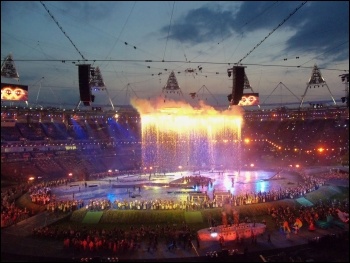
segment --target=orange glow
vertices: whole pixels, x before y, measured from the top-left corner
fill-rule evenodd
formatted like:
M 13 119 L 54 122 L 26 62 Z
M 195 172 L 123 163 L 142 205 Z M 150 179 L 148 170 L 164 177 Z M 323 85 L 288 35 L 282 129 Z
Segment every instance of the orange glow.
M 318 148 L 317 151 L 320 153 L 324 152 L 325 149 L 321 147 L 322 148 Z
M 14 86 L 16 85 L 9 84 L 7 84 L 11 86 L 4 86 L 4 88 L 2 83 L 1 94 L 1 100 L 8 100 L 23 101 L 27 101 L 28 99 L 28 91 L 20 87 Z
M 249 142 L 250 144 L 250 140 L 251 139 L 248 138 L 244 139 L 244 142 L 248 144 Z
M 142 126 L 141 130 L 142 134 L 142 157 L 144 166 L 154 165 L 178 167 L 180 165 L 190 164 L 202 165 L 217 164 L 217 160 L 221 161 L 216 155 L 219 150 L 221 155 L 222 160 L 225 154 L 232 155 L 233 146 L 237 145 L 240 140 L 243 117 L 243 111 L 242 107 L 236 106 L 223 111 L 217 111 L 213 107 L 200 103 L 200 108 L 195 108 L 184 102 L 159 99 L 152 101 L 137 98 L 133 98 L 130 103 L 140 112 Z M 216 147 L 226 148 L 226 153 Z
M 249 94 L 243 94 L 243 95 L 238 105 L 243 106 L 258 105 L 259 103 L 259 98 L 258 93 L 251 93 Z

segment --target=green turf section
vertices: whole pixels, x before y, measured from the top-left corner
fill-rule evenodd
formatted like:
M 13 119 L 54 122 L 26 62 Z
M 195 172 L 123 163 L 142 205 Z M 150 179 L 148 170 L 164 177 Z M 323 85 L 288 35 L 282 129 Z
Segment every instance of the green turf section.
M 103 214 L 102 210 L 100 213 L 100 211 L 98 212 L 87 212 L 82 222 L 83 223 L 91 224 L 95 224 L 99 223 L 100 220 Z
M 296 201 L 302 205 L 307 207 L 308 206 L 313 206 L 313 203 L 306 199 L 307 198 L 302 197 L 301 198 L 297 198 Z
M 329 186 L 328 188 L 330 192 L 334 193 L 332 194 L 341 193 L 342 192 L 340 188 L 336 186 Z
M 193 211 L 195 212 L 184 212 L 185 219 L 186 223 L 201 223 L 203 222 L 202 213 L 198 211 Z

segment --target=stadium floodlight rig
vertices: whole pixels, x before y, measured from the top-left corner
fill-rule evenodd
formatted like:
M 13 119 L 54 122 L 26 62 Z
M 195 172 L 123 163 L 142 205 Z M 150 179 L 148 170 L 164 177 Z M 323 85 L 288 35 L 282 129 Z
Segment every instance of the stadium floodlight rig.
M 310 78 L 308 82 L 304 93 L 302 96 L 301 102 L 299 108 L 301 108 L 303 104 L 305 97 L 307 93 L 308 89 L 314 88 L 325 87 L 327 88 L 330 94 L 333 101 L 334 105 L 336 105 L 336 102 L 325 80 L 322 76 L 321 72 L 317 66 L 316 64 L 315 64 Z
M 345 74 L 340 75 L 342 81 L 345 85 L 345 97 L 342 97 L 341 99 L 344 104 L 346 102 L 347 107 L 349 107 L 349 73 Z
M 14 60 L 11 52 L 4 60 L 1 66 L 1 77 L 13 83 L 5 83 L 1 82 L 1 101 L 10 101 L 11 103 L 24 101 L 28 108 L 28 86 L 19 84 L 20 80 L 18 72 L 16 68 Z
M 108 90 L 103 80 L 102 74 L 98 66 L 96 67 L 91 69 L 90 87 L 92 90 L 93 91 L 105 91 L 107 95 L 112 108 L 114 111 L 114 106 L 112 101 L 108 92 Z
M 91 106 L 95 99 L 93 92 L 106 91 L 108 98 L 113 110 L 114 110 L 114 106 L 112 101 L 110 97 L 106 86 L 103 80 L 102 74 L 99 67 L 93 67 L 89 64 L 78 64 L 79 84 L 80 100 L 75 109 L 78 109 L 82 101 L 85 106 Z
M 184 98 L 183 94 L 179 85 L 176 77 L 174 71 L 172 71 L 169 76 L 166 84 L 162 89 L 162 95 L 160 95 L 164 98 L 164 102 L 168 99 L 174 99 L 174 97 L 178 97 L 175 95 L 177 95 L 182 99 L 184 100 Z

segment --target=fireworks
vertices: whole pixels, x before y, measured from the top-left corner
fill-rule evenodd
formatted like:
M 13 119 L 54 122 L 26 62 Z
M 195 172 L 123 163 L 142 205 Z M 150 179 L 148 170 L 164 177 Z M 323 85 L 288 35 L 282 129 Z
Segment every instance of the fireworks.
M 173 169 L 181 166 L 185 169 L 197 167 L 213 168 L 222 167 L 228 168 L 237 165 L 239 144 L 241 138 L 242 114 L 241 110 L 233 109 L 227 110 L 220 112 L 209 106 L 202 104 L 200 108 L 195 108 L 183 102 L 170 101 L 161 103 L 156 101 L 152 102 L 135 98 L 132 102 L 133 106 L 138 110 L 141 116 L 142 130 L 142 162 L 144 167 L 160 167 L 160 169 Z

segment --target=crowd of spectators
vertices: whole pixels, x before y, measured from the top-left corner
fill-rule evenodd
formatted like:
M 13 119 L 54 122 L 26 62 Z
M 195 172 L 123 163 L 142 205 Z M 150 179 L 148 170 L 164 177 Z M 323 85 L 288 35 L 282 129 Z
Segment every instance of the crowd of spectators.
M 53 239 L 62 241 L 63 249 L 82 255 L 107 255 L 112 258 L 142 250 L 146 250 L 151 253 L 159 249 L 180 249 L 189 250 L 195 245 L 191 242 L 196 239 L 196 233 L 183 222 L 183 225 L 149 226 L 133 226 L 128 230 L 116 227 L 112 229 L 96 228 L 77 225 L 73 227 L 65 228 L 49 225 L 33 228 L 32 236 L 42 239 Z M 76 210 L 83 208 L 89 211 L 104 211 L 110 209 L 133 209 L 137 210 L 146 209 L 182 209 L 188 211 L 200 209 L 209 209 L 223 206 L 223 202 L 218 202 L 214 199 L 180 201 L 159 199 L 155 200 L 112 201 L 104 199 L 75 200 L 73 195 L 72 200 L 61 200 L 52 194 L 52 188 L 67 185 L 72 182 L 67 179 L 62 179 L 34 184 L 25 184 L 9 188 L 1 193 L 2 205 L 1 227 L 6 227 L 28 218 L 32 215 L 27 209 L 22 210 L 15 206 L 15 199 L 26 193 L 30 195 L 32 202 L 45 207 L 51 213 L 57 215 L 67 215 Z M 320 221 L 329 222 L 330 217 L 334 220 L 338 220 L 338 210 L 349 212 L 349 205 L 348 201 L 331 200 L 319 202 L 312 206 L 288 207 L 271 207 L 267 212 L 273 219 L 276 225 L 284 234 L 286 222 L 292 230 L 298 218 L 312 232 Z M 317 189 L 331 179 L 349 179 L 349 174 L 331 170 L 325 173 L 313 174 L 303 172 L 298 173 L 304 182 L 284 189 L 238 195 L 232 195 L 225 202 L 233 206 L 240 206 L 263 202 L 268 202 L 290 198 L 298 198 Z M 187 182 L 197 185 L 211 184 L 211 179 L 204 176 L 197 175 L 192 177 L 183 177 L 181 182 Z M 289 168 L 289 172 L 295 172 Z M 342 227 L 339 222 L 337 226 Z
M 80 252 L 107 254 L 115 256 L 141 249 L 141 244 L 148 244 L 143 248 L 151 252 L 158 249 L 160 246 L 170 250 L 177 247 L 185 249 L 190 249 L 193 244 L 191 243 L 196 234 L 185 224 L 182 226 L 159 226 L 151 227 L 137 226 L 131 227 L 129 231 L 116 228 L 111 230 L 101 229 L 88 229 L 85 227 L 81 227 L 66 229 L 62 229 L 52 226 L 47 226 L 33 230 L 33 235 L 45 238 L 54 238 L 59 240 L 63 240 L 63 245 L 65 249 Z M 328 221 L 330 216 L 335 220 L 339 220 L 337 212 L 339 208 L 342 211 L 349 211 L 349 205 L 348 200 L 341 201 L 334 199 L 317 203 L 312 206 L 288 207 L 277 206 L 269 208 L 267 212 L 274 220 L 277 227 L 284 231 L 285 221 L 293 231 L 294 224 L 298 219 L 308 227 L 315 225 L 317 221 Z M 297 192 L 303 194 L 315 190 L 326 181 L 335 178 L 348 179 L 348 174 L 331 171 L 320 176 L 301 173 L 305 181 L 310 183 L 301 184 L 295 187 L 297 190 L 287 190 L 286 195 L 281 195 L 280 198 L 293 198 L 289 192 Z M 124 203 L 124 206 L 117 202 L 114 204 L 113 209 L 189 209 L 184 206 L 185 202 L 154 201 L 150 200 L 144 202 L 136 200 Z M 91 199 L 86 207 L 89 210 L 110 209 L 102 204 L 106 203 L 113 205 L 107 200 L 103 200 Z M 265 202 L 274 201 L 277 197 L 265 200 Z M 216 206 L 203 207 L 203 205 L 197 207 L 208 208 Z M 311 232 L 314 229 L 308 228 Z
M 225 202 L 209 198 L 198 200 L 122 200 L 97 199 L 83 200 L 61 200 L 52 194 L 52 188 L 68 184 L 69 180 L 65 179 L 54 180 L 51 175 L 55 174 L 66 177 L 68 172 L 75 171 L 85 177 L 88 171 L 92 178 L 99 178 L 126 173 L 137 174 L 141 166 L 134 160 L 140 157 L 140 128 L 138 122 L 120 118 L 120 123 L 107 124 L 105 120 L 87 123 L 83 121 L 56 125 L 31 122 L 25 123 L 16 123 L 15 127 L 2 127 L 2 148 L 12 148 L 12 152 L 2 151 L 2 175 L 14 178 L 18 185 L 5 188 L 1 190 L 1 228 L 13 225 L 32 216 L 35 212 L 15 206 L 16 199 L 27 192 L 33 203 L 44 207 L 53 214 L 67 215 L 76 210 L 84 208 L 89 211 L 104 211 L 110 209 L 157 210 L 183 210 L 188 211 L 221 207 L 227 202 L 233 207 L 302 197 L 324 185 L 330 179 L 349 179 L 349 175 L 335 171 L 314 175 L 300 172 L 303 182 L 291 187 L 269 190 L 265 192 L 255 192 L 231 195 Z M 349 149 L 348 125 L 343 120 L 335 118 L 323 119 L 294 120 L 286 118 L 282 121 L 270 120 L 260 121 L 254 120 L 245 122 L 242 131 L 242 138 L 250 138 L 252 143 L 242 148 L 242 160 L 258 164 L 268 158 L 301 162 L 306 165 L 340 164 L 340 159 Z M 186 224 L 182 226 L 147 227 L 141 226 L 133 227 L 128 231 L 116 228 L 110 230 L 81 227 L 61 229 L 51 225 L 33 229 L 33 236 L 63 240 L 64 249 L 88 252 L 105 252 L 114 256 L 141 248 L 142 241 L 147 241 L 146 249 L 150 252 L 159 248 L 160 236 L 164 243 L 160 244 L 170 250 L 176 247 L 189 248 L 194 233 Z M 330 216 L 337 221 L 339 210 L 349 212 L 348 201 L 330 200 L 316 203 L 312 206 L 302 206 L 298 208 L 286 207 L 275 207 L 266 212 L 274 219 L 277 228 L 286 222 L 293 227 L 297 218 L 310 227 L 321 221 L 329 222 Z M 210 179 L 201 176 L 183 177 L 184 181 L 201 186 L 211 184 Z M 27 181 L 30 174 L 49 175 L 47 181 L 34 185 Z M 321 143 L 331 150 L 321 155 L 315 150 Z M 112 137 L 108 141 L 104 137 Z
M 35 118 L 30 121 L 17 121 L 14 127 L 1 127 L 2 147 L 8 151 L 2 151 L 2 175 L 12 177 L 16 170 L 18 176 L 23 180 L 27 180 L 29 171 L 38 176 L 48 175 L 65 176 L 70 173 L 84 177 L 87 170 L 91 174 L 102 174 L 108 171 L 123 171 L 141 168 L 140 160 L 141 156 L 140 137 L 141 131 L 139 117 L 119 116 L 118 122 L 108 120 L 104 117 L 92 115 L 85 121 L 77 121 L 67 118 L 65 123 L 57 120 L 57 123 L 47 122 L 41 122 Z M 345 109 L 339 109 L 328 116 L 326 109 L 323 115 L 328 118 L 317 118 L 313 115 L 308 116 L 288 118 L 288 111 L 283 113 L 283 120 L 277 120 L 271 117 L 279 114 L 273 112 L 247 113 L 242 128 L 241 136 L 243 140 L 249 139 L 249 144 L 244 144 L 241 150 L 243 164 L 265 165 L 269 166 L 274 165 L 276 159 L 285 166 L 291 163 L 298 163 L 305 166 L 316 165 L 330 165 L 349 162 L 343 159 L 349 148 L 348 136 L 349 132 L 348 122 Z M 81 136 L 79 129 L 85 130 L 87 135 Z M 19 169 L 24 165 L 33 167 L 30 169 Z M 318 151 L 320 146 L 325 146 L 322 153 Z M 315 110 L 315 114 L 321 113 Z M 253 119 L 249 115 L 255 116 Z M 16 134 L 15 138 L 11 134 Z M 13 168 L 15 164 L 18 168 Z
M 196 234 L 187 224 L 183 223 L 182 225 L 178 225 L 154 226 L 133 226 L 128 230 L 123 229 L 116 227 L 110 230 L 104 229 L 82 227 L 80 228 L 60 229 L 53 226 L 48 226 L 33 229 L 33 235 L 37 237 L 44 238 L 63 240 L 63 246 L 66 250 L 71 249 L 77 252 L 99 252 L 99 254 L 105 253 L 115 256 L 141 249 L 147 249 L 148 252 L 152 252 L 156 250 L 161 246 L 166 249 L 171 250 L 175 248 L 190 249 L 192 248 L 192 239 Z M 146 244 L 147 247 L 141 248 L 141 244 Z
M 348 179 L 348 174 L 337 171 L 332 171 L 315 176 L 302 172 L 299 175 L 303 178 L 303 182 L 298 184 L 294 187 L 290 187 L 283 189 L 271 190 L 264 192 L 256 192 L 234 195 L 230 194 L 229 198 L 220 202 L 215 199 L 215 194 L 213 199 L 208 198 L 193 200 L 189 198 L 186 200 L 167 200 L 163 199 L 139 200 L 114 200 L 113 202 L 108 199 L 75 200 L 73 195 L 72 200 L 60 200 L 53 195 L 50 187 L 54 187 L 68 184 L 69 180 L 56 180 L 35 185 L 27 186 L 27 190 L 32 202 L 39 205 L 45 206 L 47 211 L 54 213 L 69 213 L 81 208 L 85 208 L 89 211 L 102 211 L 110 209 L 133 210 L 182 210 L 189 211 L 222 207 L 226 204 L 233 206 L 239 206 L 265 202 L 277 201 L 277 200 L 298 198 L 304 196 L 308 193 L 318 189 L 320 186 L 324 185 L 326 180 L 337 178 Z M 28 211 L 24 210 L 20 218 L 19 214 L 21 210 L 14 205 L 14 187 L 10 192 L 9 188 L 2 196 L 2 217 L 4 222 L 1 226 L 7 226 L 19 221 L 21 219 L 27 218 L 29 215 Z M 211 183 L 210 177 L 205 180 L 203 176 L 195 176 L 192 178 L 184 177 L 180 180 L 192 182 L 199 185 L 205 182 L 209 184 Z
M 269 209 L 268 213 L 274 218 L 276 225 L 282 228 L 285 221 L 291 226 L 294 226 L 296 219 L 298 218 L 304 223 L 308 225 L 310 231 L 314 230 L 317 222 L 328 222 L 328 224 L 323 224 L 322 228 L 323 227 L 328 227 L 331 223 L 330 221 L 334 219 L 337 220 L 338 226 L 341 226 L 340 219 L 338 214 L 339 210 L 348 214 L 349 212 L 349 200 L 342 201 L 335 199 L 330 199 L 327 201 L 320 201 L 316 203 L 311 206 L 302 206 L 297 209 L 290 207 L 285 208 L 279 207 Z M 319 173 L 313 175 L 303 172 L 299 173 L 304 178 L 305 185 L 314 186 L 316 187 L 309 190 L 316 190 L 320 184 L 321 186 L 327 181 L 334 179 L 338 179 L 349 180 L 349 174 L 338 171 L 331 171 L 327 172 Z
M 25 208 L 22 209 L 15 205 L 15 201 L 28 190 L 28 184 L 20 184 L 20 185 L 1 188 L 1 228 L 10 226 L 30 217 L 33 214 Z
M 52 213 L 53 214 L 59 215 L 62 214 L 67 214 L 84 207 L 84 200 L 55 200 L 53 201 L 52 201 L 46 205 L 46 210 Z
M 69 179 L 58 179 L 53 181 L 43 182 L 38 184 L 32 185 L 29 189 L 28 193 L 30 197 L 32 202 L 39 205 L 45 206 L 47 211 L 53 213 L 62 214 L 66 214 L 74 211 L 83 207 L 84 207 L 84 200 L 69 200 L 58 200 L 54 194 L 52 194 L 52 188 L 64 185 L 68 185 L 72 181 Z
M 246 121 L 242 130 L 242 138 L 247 138 L 251 141 L 242 148 L 244 159 L 251 163 L 260 164 L 263 157 L 273 157 L 281 162 L 298 163 L 304 166 L 321 165 L 330 165 L 335 162 L 342 163 L 342 158 L 349 150 L 349 129 L 348 120 L 334 119 L 316 119 L 298 120 L 288 119 L 281 121 L 276 121 L 272 120 L 268 121 Z M 324 151 L 319 151 L 322 146 Z M 274 147 L 275 151 L 271 151 Z
M 299 208 L 287 207 L 274 207 L 268 210 L 269 215 L 271 215 L 276 225 L 280 230 L 284 232 L 289 231 L 295 226 L 297 219 L 298 219 L 304 224 L 308 227 L 309 231 L 314 231 L 317 225 L 322 228 L 329 228 L 334 222 L 339 227 L 344 228 L 345 225 L 342 223 L 338 215 L 338 210 L 343 211 L 349 211 L 349 201 L 341 201 L 334 199 L 336 200 L 320 201 L 312 206 L 300 206 Z M 289 230 L 285 229 L 285 226 L 289 226 L 291 228 Z

